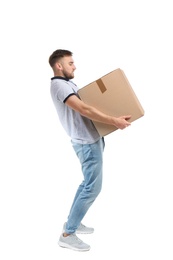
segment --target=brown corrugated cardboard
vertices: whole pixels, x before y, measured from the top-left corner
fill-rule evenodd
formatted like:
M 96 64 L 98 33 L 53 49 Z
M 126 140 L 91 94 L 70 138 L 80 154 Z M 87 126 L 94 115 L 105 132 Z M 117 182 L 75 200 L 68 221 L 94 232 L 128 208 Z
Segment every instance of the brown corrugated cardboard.
M 106 114 L 118 117 L 125 115 L 130 115 L 133 117 L 128 121 L 132 122 L 144 115 L 144 110 L 141 105 L 128 80 L 123 70 L 119 69 L 119 68 L 105 75 L 99 79 L 95 81 L 80 89 L 79 89 L 78 93 L 81 99 L 87 104 L 91 105 L 95 107 Z M 93 121 L 94 124 L 101 137 L 104 136 L 118 129 L 114 126 L 105 124 L 98 122 Z

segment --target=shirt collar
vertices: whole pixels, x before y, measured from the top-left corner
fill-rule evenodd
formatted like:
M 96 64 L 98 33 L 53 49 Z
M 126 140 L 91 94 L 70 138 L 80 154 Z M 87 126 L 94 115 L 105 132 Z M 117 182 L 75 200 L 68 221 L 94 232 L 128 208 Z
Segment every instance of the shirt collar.
M 58 79 L 69 81 L 69 79 L 64 77 L 58 76 L 54 76 L 56 77 L 52 77 L 51 80 Z

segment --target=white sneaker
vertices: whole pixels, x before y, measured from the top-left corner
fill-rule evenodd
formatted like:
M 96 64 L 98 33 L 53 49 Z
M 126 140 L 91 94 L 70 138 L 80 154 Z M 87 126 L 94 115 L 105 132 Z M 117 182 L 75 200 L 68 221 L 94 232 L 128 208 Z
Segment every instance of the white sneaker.
M 90 246 L 82 241 L 82 240 L 77 237 L 75 233 L 73 234 L 71 234 L 66 237 L 63 236 L 63 233 L 60 237 L 58 242 L 59 246 L 66 248 L 67 248 L 78 251 L 86 251 L 90 250 Z
M 77 230 L 76 229 L 76 234 L 90 234 L 94 232 L 94 228 L 90 227 L 87 227 L 81 223 L 80 224 Z M 65 231 L 66 221 L 63 226 L 63 230 L 62 233 L 66 232 Z

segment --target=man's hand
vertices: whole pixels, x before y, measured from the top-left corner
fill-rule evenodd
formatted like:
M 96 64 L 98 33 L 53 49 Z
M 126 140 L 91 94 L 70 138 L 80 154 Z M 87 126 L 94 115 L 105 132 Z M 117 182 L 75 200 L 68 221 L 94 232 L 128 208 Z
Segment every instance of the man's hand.
M 122 130 L 127 127 L 131 125 L 131 123 L 126 120 L 129 120 L 131 117 L 131 115 L 125 115 L 127 116 L 116 117 L 115 120 L 115 124 L 114 125 L 118 128 Z

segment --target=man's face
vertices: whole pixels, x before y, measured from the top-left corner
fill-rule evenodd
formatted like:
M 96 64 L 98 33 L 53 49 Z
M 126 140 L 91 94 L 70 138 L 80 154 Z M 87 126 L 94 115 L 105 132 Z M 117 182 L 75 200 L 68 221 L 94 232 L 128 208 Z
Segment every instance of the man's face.
M 74 72 L 76 68 L 74 64 L 74 60 L 73 60 L 72 56 L 65 56 L 67 57 L 63 57 L 60 61 L 59 63 L 61 66 L 61 71 L 64 77 L 70 79 L 74 78 Z

